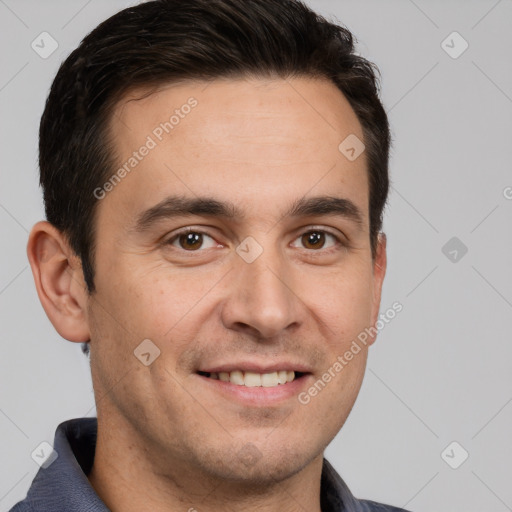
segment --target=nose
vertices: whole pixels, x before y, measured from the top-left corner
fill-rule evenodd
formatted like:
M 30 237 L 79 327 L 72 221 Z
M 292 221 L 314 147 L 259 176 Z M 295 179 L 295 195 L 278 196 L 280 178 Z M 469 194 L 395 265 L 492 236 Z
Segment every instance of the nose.
M 286 269 L 286 263 L 277 255 L 272 255 L 269 251 L 265 251 L 251 264 L 239 259 L 236 263 L 234 271 L 230 273 L 230 283 L 226 299 L 223 304 L 221 315 L 222 321 L 226 328 L 260 339 L 273 338 L 283 334 L 286 330 L 290 331 L 297 328 L 300 324 L 300 318 L 305 316 L 301 313 L 301 302 L 295 289 L 297 287 L 290 269 Z

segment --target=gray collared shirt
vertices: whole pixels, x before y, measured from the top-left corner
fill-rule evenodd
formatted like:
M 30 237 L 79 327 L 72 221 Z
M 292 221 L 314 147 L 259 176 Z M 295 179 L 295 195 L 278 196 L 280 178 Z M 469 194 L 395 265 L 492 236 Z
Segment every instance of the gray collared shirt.
M 97 418 L 78 418 L 63 422 L 57 427 L 54 443 L 54 450 L 58 457 L 46 467 L 42 466 L 35 477 L 25 499 L 15 505 L 9 512 L 110 512 L 97 494 L 87 478 L 93 464 L 97 434 Z M 323 512 L 407 512 L 402 509 L 369 501 L 356 499 L 328 461 L 324 459 L 321 481 L 321 508 Z

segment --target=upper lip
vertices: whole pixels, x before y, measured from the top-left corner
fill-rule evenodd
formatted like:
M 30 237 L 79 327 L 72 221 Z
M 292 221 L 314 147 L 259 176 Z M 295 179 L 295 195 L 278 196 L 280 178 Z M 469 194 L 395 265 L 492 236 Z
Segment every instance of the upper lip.
M 306 365 L 299 363 L 295 363 L 288 361 L 265 363 L 260 363 L 252 361 L 242 361 L 238 362 L 232 362 L 209 366 L 201 367 L 198 371 L 209 373 L 214 373 L 225 372 L 229 373 L 233 371 L 251 372 L 263 374 L 267 373 L 271 373 L 279 371 L 293 371 L 303 373 L 310 373 L 311 369 Z

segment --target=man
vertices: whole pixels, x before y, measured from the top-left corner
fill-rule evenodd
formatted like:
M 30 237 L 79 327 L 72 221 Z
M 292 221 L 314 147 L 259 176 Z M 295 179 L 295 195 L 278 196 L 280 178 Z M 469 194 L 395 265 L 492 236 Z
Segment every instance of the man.
M 371 63 L 354 54 L 352 36 L 346 29 L 327 22 L 299 2 L 266 0 L 160 0 L 128 8 L 99 25 L 63 63 L 52 86 L 40 127 L 40 167 L 47 219 L 35 225 L 28 241 L 28 254 L 40 300 L 57 333 L 73 342 L 88 344 L 98 418 L 68 420 L 57 427 L 53 455 L 39 471 L 26 498 L 11 510 L 18 511 L 279 511 L 395 511 L 399 508 L 356 499 L 322 454 L 346 420 L 361 387 L 369 346 L 374 342 L 386 262 L 386 239 L 380 231 L 388 187 L 389 128 Z

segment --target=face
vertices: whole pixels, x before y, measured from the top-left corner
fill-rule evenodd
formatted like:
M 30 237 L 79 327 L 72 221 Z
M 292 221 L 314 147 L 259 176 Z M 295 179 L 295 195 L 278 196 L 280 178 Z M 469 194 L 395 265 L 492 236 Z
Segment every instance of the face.
M 91 366 L 99 420 L 124 433 L 131 444 L 141 448 L 162 472 L 171 473 L 173 467 L 202 473 L 213 478 L 266 481 L 286 478 L 316 459 L 343 425 L 356 399 L 364 373 L 368 342 L 349 360 L 343 357 L 359 334 L 376 321 L 385 263 L 382 244 L 373 262 L 369 236 L 369 200 L 365 153 L 351 162 L 337 147 L 350 134 L 363 140 L 362 128 L 344 96 L 328 81 L 297 78 L 289 81 L 259 79 L 173 85 L 141 99 L 140 90 L 119 103 L 110 125 L 118 168 L 125 168 L 98 192 L 94 293 L 88 301 L 87 320 L 91 338 Z

